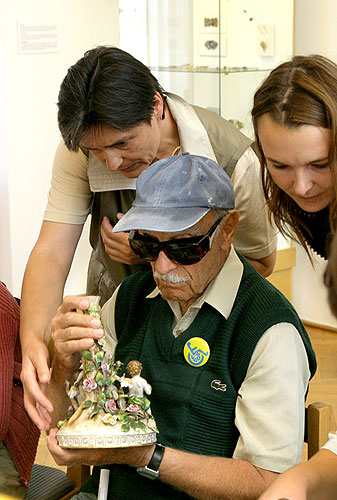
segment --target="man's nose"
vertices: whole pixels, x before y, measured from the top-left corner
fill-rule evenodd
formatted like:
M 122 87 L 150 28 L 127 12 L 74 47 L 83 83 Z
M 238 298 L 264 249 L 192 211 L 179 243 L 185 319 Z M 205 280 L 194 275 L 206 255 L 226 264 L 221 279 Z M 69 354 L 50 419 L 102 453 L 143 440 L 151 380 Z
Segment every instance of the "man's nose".
M 163 275 L 177 268 L 177 264 L 169 259 L 163 251 L 160 251 L 158 256 L 156 260 L 154 261 L 153 266 L 153 270 Z
M 104 160 L 106 164 L 108 170 L 113 171 L 115 171 L 119 169 L 123 162 L 123 158 L 117 153 L 110 150 L 105 150 L 104 153 Z
M 302 169 L 295 173 L 295 178 L 294 185 L 295 193 L 299 196 L 306 196 L 309 194 L 312 187 L 314 183 L 310 172 L 306 169 Z

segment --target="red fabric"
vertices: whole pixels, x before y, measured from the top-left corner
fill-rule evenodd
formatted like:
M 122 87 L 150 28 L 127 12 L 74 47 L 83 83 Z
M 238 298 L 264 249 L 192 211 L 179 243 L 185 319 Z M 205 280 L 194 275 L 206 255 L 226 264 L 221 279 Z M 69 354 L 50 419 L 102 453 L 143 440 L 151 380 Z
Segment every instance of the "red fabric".
M 20 482 L 27 487 L 36 453 L 40 432 L 30 419 L 24 408 L 22 387 L 13 385 L 13 379 L 20 381 L 21 364 L 22 360 L 19 336 L 20 313 L 18 304 L 4 285 L 0 282 L 0 403 L 0 442 L 4 441 L 15 463 L 20 475 Z

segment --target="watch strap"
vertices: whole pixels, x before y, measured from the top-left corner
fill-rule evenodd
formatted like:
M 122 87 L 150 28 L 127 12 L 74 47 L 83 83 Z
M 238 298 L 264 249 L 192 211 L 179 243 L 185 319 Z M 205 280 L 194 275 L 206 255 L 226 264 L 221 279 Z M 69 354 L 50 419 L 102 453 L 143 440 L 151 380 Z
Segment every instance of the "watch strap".
M 153 454 L 147 466 L 143 467 L 138 467 L 137 470 L 138 473 L 148 478 L 155 479 L 159 478 L 159 468 L 163 458 L 165 450 L 165 446 L 160 444 L 161 443 L 156 443 Z

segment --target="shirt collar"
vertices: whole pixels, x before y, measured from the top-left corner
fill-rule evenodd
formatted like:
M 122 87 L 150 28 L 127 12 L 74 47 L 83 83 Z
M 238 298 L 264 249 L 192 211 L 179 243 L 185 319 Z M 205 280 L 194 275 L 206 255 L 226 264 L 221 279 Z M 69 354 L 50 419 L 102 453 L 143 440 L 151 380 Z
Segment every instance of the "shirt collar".
M 200 309 L 205 302 L 215 308 L 221 315 L 227 319 L 231 312 L 240 284 L 243 272 L 243 265 L 232 246 L 229 254 L 223 266 L 218 274 L 207 287 L 203 293 L 195 303 L 194 303 L 189 307 Z M 157 297 L 160 292 L 159 288 L 155 286 L 155 289 L 145 297 L 149 299 Z M 169 305 L 176 315 L 177 309 L 177 302 L 168 300 Z
M 216 161 L 215 154 L 206 130 L 194 110 L 192 106 L 183 99 L 175 94 L 167 93 L 167 98 L 166 100 L 172 116 L 175 121 L 178 128 L 179 138 L 182 152 L 187 152 L 198 155 L 205 156 L 215 161 Z

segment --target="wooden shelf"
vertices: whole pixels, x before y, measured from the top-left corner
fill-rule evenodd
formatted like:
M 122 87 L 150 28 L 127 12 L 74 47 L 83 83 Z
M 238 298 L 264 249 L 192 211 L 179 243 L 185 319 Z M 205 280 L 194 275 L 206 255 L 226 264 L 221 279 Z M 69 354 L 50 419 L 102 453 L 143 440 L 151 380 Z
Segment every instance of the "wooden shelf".
M 277 251 L 277 255 L 275 267 L 273 273 L 266 279 L 270 282 L 284 294 L 287 299 L 291 302 L 292 300 L 292 270 L 296 263 L 296 251 L 294 247 L 282 249 Z

